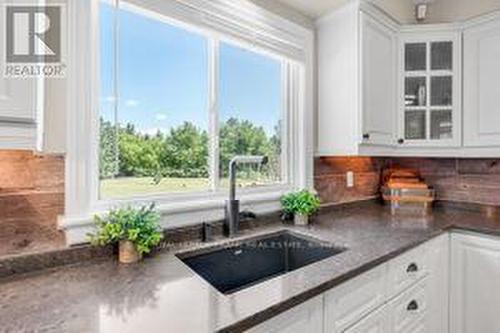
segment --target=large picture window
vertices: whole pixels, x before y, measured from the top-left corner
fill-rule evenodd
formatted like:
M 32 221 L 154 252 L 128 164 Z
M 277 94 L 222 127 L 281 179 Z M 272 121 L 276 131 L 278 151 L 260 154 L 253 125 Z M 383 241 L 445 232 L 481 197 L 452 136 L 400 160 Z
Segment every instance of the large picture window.
M 238 186 L 246 188 L 279 185 L 287 182 L 285 135 L 287 127 L 283 88 L 286 83 L 285 71 L 286 59 L 266 53 L 223 39 L 218 35 L 177 24 L 165 17 L 140 10 L 125 1 L 116 2 L 100 1 L 100 91 L 99 198 L 105 200 L 162 194 L 224 191 L 228 184 L 228 166 L 230 159 L 236 155 L 265 155 L 270 159 L 266 166 L 240 168 L 238 175 Z

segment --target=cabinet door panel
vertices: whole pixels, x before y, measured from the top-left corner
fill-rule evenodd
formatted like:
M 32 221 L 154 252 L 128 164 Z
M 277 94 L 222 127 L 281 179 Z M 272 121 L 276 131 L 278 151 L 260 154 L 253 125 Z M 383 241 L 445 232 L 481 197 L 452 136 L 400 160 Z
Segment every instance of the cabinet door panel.
M 36 118 L 36 109 L 34 101 L 34 85 L 31 80 L 13 79 L 6 79 L 0 76 L 0 121 L 10 121 L 19 122 L 34 123 Z
M 451 324 L 450 331 L 454 333 L 494 333 L 500 331 L 500 317 L 497 312 L 500 307 L 500 289 L 498 281 L 500 280 L 500 239 L 496 238 L 458 234 L 453 234 L 452 238 L 451 257 L 452 255 L 451 276 Z
M 27 79 L 4 78 L 5 62 L 5 58 L 3 53 L 0 57 L 0 122 L 4 122 L 6 121 L 13 122 L 34 123 L 36 119 L 36 79 L 31 78 Z M 0 45 L 5 45 L 5 40 L 6 34 L 0 29 Z M 3 12 L 0 10 L 0 22 L 4 22 Z M 0 0 L 0 6 L 3 6 L 7 2 Z
M 405 147 L 460 147 L 462 141 L 461 92 L 461 36 L 456 30 L 428 31 L 428 33 L 418 32 L 404 32 L 399 35 L 400 50 L 399 73 L 398 121 L 399 127 L 398 143 Z
M 382 305 L 386 298 L 386 284 L 387 265 L 381 265 L 325 293 L 325 331 L 329 333 L 337 333 L 342 332 L 348 327 L 352 325 L 371 312 Z
M 464 145 L 469 146 L 500 146 L 500 114 L 499 110 L 500 84 L 500 43 L 500 19 L 492 22 L 466 30 L 464 34 Z
M 301 333 L 305 332 L 312 333 L 319 333 L 323 332 L 323 297 L 321 295 L 293 308 L 261 324 L 246 332 L 253 333 Z
M 362 55 L 362 84 L 363 136 L 364 142 L 369 144 L 390 145 L 394 144 L 395 128 L 396 86 L 396 46 L 395 33 L 389 28 L 377 22 L 365 14 L 361 13 L 362 45 L 361 49 Z

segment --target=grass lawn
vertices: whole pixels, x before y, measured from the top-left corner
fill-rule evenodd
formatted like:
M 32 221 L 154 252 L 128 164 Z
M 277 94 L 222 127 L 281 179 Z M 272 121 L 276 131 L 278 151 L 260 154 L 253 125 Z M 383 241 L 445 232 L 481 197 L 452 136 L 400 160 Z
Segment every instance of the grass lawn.
M 151 177 L 138 178 L 134 177 L 125 177 L 121 178 L 101 180 L 101 186 L 100 190 L 102 199 L 130 197 L 134 195 L 142 195 L 162 193 L 177 193 L 199 191 L 208 190 L 210 181 L 206 178 L 163 178 L 159 184 L 154 184 Z M 238 178 L 238 187 L 246 187 L 262 183 L 262 180 L 250 179 L 244 179 Z M 221 187 L 227 187 L 227 178 L 221 181 Z

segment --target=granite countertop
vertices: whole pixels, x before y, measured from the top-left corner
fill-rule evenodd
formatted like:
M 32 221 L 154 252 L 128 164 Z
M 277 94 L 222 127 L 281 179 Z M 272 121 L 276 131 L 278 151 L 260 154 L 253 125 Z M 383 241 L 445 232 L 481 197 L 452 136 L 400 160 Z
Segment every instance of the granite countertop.
M 453 227 L 474 231 L 500 235 L 500 218 L 488 216 L 482 213 L 455 209 L 437 209 L 428 217 L 392 217 L 388 210 L 373 203 L 341 209 L 325 210 L 315 218 L 315 223 L 307 227 L 286 226 L 278 222 L 261 228 L 246 231 L 242 238 L 284 229 L 289 229 L 349 248 L 345 252 L 230 295 L 223 295 L 192 271 L 175 256 L 176 250 L 166 250 L 136 265 L 126 266 L 120 265 L 114 260 L 91 262 L 57 268 L 33 274 L 16 276 L 0 282 L 0 332 L 36 331 L 55 332 L 189 332 L 242 331 L 325 291 L 352 277 L 396 256 L 402 252 L 438 235 Z M 190 249 L 193 245 L 184 244 L 181 249 Z

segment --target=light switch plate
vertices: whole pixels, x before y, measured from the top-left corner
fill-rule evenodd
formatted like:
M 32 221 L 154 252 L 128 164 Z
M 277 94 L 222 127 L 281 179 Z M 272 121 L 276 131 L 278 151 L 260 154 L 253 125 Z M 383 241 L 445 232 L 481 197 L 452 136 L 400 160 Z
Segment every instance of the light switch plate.
M 349 189 L 350 188 L 354 187 L 354 173 L 352 171 L 348 171 L 346 174 L 346 185 Z

